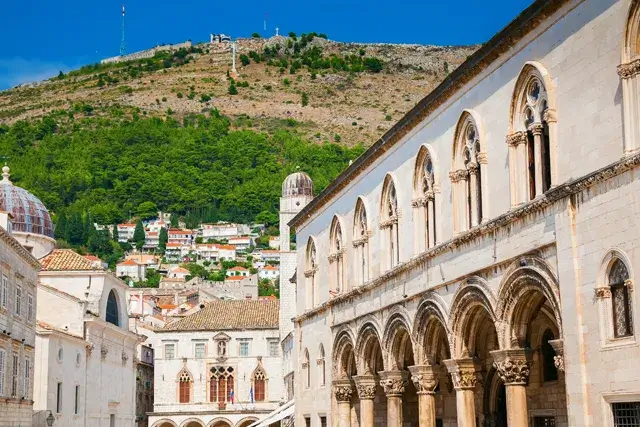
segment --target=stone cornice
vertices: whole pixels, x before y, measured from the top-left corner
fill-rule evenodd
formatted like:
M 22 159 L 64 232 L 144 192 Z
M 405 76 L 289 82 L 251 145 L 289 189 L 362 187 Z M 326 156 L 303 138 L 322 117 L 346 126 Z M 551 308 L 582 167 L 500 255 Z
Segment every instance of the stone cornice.
M 330 307 L 350 300 L 365 292 L 372 290 L 388 282 L 397 276 L 421 266 L 428 260 L 437 256 L 454 250 L 460 246 L 467 244 L 484 235 L 508 226 L 530 214 L 542 211 L 556 202 L 630 170 L 640 165 L 640 153 L 629 156 L 582 177 L 559 185 L 546 192 L 543 196 L 511 210 L 495 218 L 490 220 L 435 246 L 369 281 L 364 284 L 334 298 L 313 309 L 306 312 L 295 318 L 294 321 L 301 322 L 320 314 Z
M 425 97 L 363 154 L 342 172 L 338 177 L 291 220 L 288 225 L 296 228 L 327 203 L 358 176 L 397 143 L 403 139 L 410 131 L 445 103 L 503 55 L 512 50 L 515 45 L 566 4 L 570 0 L 536 0 L 504 28 L 495 35 L 458 67 L 439 85 Z
M 623 79 L 627 79 L 632 77 L 640 73 L 640 57 L 628 63 L 621 64 L 617 67 L 617 71 L 619 76 Z
M 10 234 L 4 229 L 5 228 L 0 227 L 0 239 L 6 244 L 10 247 L 25 261 L 32 267 L 38 271 L 42 268 L 42 267 L 39 261 Z

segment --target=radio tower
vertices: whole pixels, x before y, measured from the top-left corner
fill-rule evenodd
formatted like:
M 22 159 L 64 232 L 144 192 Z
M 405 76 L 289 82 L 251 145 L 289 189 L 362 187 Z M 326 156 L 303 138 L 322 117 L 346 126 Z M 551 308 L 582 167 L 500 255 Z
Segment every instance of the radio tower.
M 122 15 L 121 34 L 120 55 L 121 56 L 125 55 L 126 51 L 125 32 L 125 6 L 123 3 L 122 8 Z

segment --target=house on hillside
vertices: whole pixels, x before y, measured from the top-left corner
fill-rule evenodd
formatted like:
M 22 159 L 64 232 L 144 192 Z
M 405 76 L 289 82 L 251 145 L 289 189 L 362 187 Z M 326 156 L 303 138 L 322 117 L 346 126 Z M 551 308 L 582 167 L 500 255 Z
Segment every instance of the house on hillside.
M 121 243 L 127 242 L 133 239 L 134 234 L 136 225 L 135 223 L 125 223 L 117 225 L 118 237 L 118 242 L 123 242 Z
M 140 264 L 132 259 L 128 259 L 121 262 L 116 265 L 116 277 L 128 277 L 136 281 L 142 281 L 146 280 L 146 264 Z
M 241 266 L 237 266 L 231 268 L 226 271 L 226 276 L 242 276 L 244 277 L 249 275 L 250 273 L 249 269 L 245 268 Z
M 258 274 L 261 280 L 262 279 L 274 280 L 278 278 L 280 273 L 280 270 L 278 266 L 267 265 L 259 269 L 259 270 Z

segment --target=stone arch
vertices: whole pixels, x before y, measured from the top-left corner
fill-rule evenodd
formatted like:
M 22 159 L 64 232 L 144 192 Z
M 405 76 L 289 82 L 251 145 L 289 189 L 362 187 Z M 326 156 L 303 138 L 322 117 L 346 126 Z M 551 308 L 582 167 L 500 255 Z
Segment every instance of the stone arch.
M 121 303 L 119 299 L 119 293 L 115 289 L 111 289 L 108 294 L 106 303 L 105 314 L 105 321 L 112 324 L 116 326 L 121 326 L 122 322 L 122 310 Z
M 441 351 L 444 351 L 447 359 L 450 358 L 450 331 L 448 321 L 448 314 L 445 303 L 437 293 L 433 292 L 428 292 L 419 302 L 413 326 L 413 339 L 415 344 L 416 364 L 432 364 L 436 362 Z M 446 348 L 442 349 L 439 348 L 439 343 L 443 338 L 446 343 Z
M 484 127 L 479 114 L 475 110 L 469 109 L 464 109 L 457 123 L 454 135 L 452 156 L 451 171 L 464 168 L 464 164 L 460 162 L 465 147 L 461 143 L 461 137 L 466 128 L 469 123 L 473 124 L 477 132 L 477 137 L 479 144 L 480 152 L 486 153 L 487 149 Z
M 344 232 L 345 228 L 342 216 L 336 214 L 333 218 L 331 223 L 330 232 L 330 247 L 331 253 L 336 253 L 344 248 L 344 240 L 345 236 Z M 336 247 L 334 244 L 339 237 L 340 239 L 340 247 Z
M 427 189 L 429 189 L 435 192 L 439 192 L 440 183 L 438 158 L 434 149 L 430 144 L 422 144 L 417 154 L 414 166 L 413 181 L 413 194 L 414 198 L 420 197 L 424 197 Z M 431 188 L 425 189 L 424 182 L 424 174 L 423 165 L 427 159 L 430 159 L 433 167 L 433 178 L 432 182 L 426 183 L 431 185 Z
M 162 419 L 157 421 L 150 427 L 169 427 L 167 426 L 174 427 L 180 427 L 175 422 L 169 419 Z
M 601 339 L 603 344 L 612 344 L 634 339 L 635 334 L 633 308 L 635 303 L 634 276 L 631 260 L 624 251 L 618 248 L 613 248 L 606 253 L 600 264 L 596 279 L 595 295 L 599 312 Z
M 496 300 L 488 285 L 483 279 L 476 277 L 471 277 L 466 280 L 459 286 L 454 295 L 449 318 L 449 327 L 451 331 L 451 353 L 454 358 L 472 357 L 476 350 L 476 345 L 470 338 L 476 336 L 477 329 L 484 319 L 496 327 L 496 317 L 495 312 Z
M 353 363 L 354 364 L 356 359 L 354 347 L 354 339 L 350 329 L 343 327 L 338 332 L 334 341 L 332 359 L 332 364 L 334 373 L 333 377 L 336 379 L 346 378 L 355 375 Z
M 520 110 L 523 106 L 526 97 L 527 87 L 533 79 L 539 80 L 544 86 L 548 108 L 555 114 L 556 108 L 556 98 L 554 86 L 548 70 L 540 63 L 535 61 L 527 61 L 521 70 L 517 79 L 511 99 L 509 127 L 510 133 L 527 130 Z M 539 121 L 542 118 L 538 117 Z
M 180 424 L 180 427 L 195 427 L 196 425 L 201 427 L 205 427 L 205 423 L 202 421 L 196 418 L 188 418 Z
M 253 416 L 249 416 L 242 419 L 236 423 L 235 427 L 247 427 L 251 425 L 253 423 L 259 420 L 258 418 Z
M 309 236 L 307 243 L 305 258 L 305 269 L 304 273 L 306 285 L 305 288 L 305 305 L 307 309 L 311 309 L 317 305 L 318 298 L 316 274 L 319 268 L 318 265 L 319 261 L 317 253 L 317 248 L 315 236 Z
M 400 205 L 400 189 L 398 185 L 398 180 L 393 172 L 388 172 L 385 176 L 383 183 L 380 206 L 380 218 L 386 220 L 387 220 L 394 216 L 398 216 Z M 395 204 L 396 210 L 395 214 L 390 214 L 387 208 L 391 197 L 395 197 Z
M 603 257 L 599 267 L 595 284 L 596 289 L 608 286 L 609 282 L 609 275 L 612 267 L 616 260 L 619 260 L 625 264 L 629 275 L 629 279 L 633 282 L 634 278 L 631 260 L 623 250 L 618 248 L 613 248 L 608 250 L 604 257 Z
M 341 216 L 336 214 L 333 218 L 330 229 L 329 260 L 330 281 L 332 289 L 339 293 L 348 290 L 349 282 L 347 279 L 345 264 L 346 247 L 345 242 L 344 225 Z
M 398 181 L 392 173 L 387 173 L 384 179 L 381 198 L 380 202 L 379 227 L 382 230 L 380 242 L 380 247 L 383 263 L 385 270 L 389 270 L 397 266 L 400 262 L 401 256 L 400 243 L 399 220 L 401 214 L 400 189 L 398 185 Z
M 230 420 L 224 417 L 218 417 L 211 420 L 207 426 L 208 427 L 231 427 L 233 424 Z
M 355 351 L 357 367 L 357 371 L 359 375 L 368 375 L 375 374 L 379 371 L 385 369 L 384 359 L 379 330 L 375 323 L 370 320 L 367 321 L 359 328 L 356 343 Z
M 632 0 L 625 25 L 625 30 L 623 34 L 623 47 L 621 61 L 624 64 L 637 59 L 640 54 L 640 1 L 636 0 Z
M 360 240 L 367 237 L 366 234 L 370 229 L 371 231 L 369 212 L 370 212 L 368 200 L 363 196 L 358 196 L 356 202 L 354 213 L 353 230 L 353 240 Z M 364 211 L 364 218 L 358 216 Z M 360 222 L 360 219 L 364 219 L 364 222 L 365 223 Z M 364 229 L 362 229 L 361 225 L 364 225 Z M 364 231 L 364 235 L 360 234 Z
M 411 320 L 409 315 L 404 307 L 396 305 L 392 309 L 384 330 L 382 341 L 382 347 L 386 355 L 385 366 L 390 367 L 387 369 L 407 369 L 404 365 L 404 359 L 409 351 L 413 360 L 416 361 L 415 348 L 413 340 Z
M 560 297 L 558 281 L 550 267 L 542 260 L 533 256 L 525 256 L 513 262 L 505 273 L 500 287 L 497 311 L 497 318 L 500 324 L 499 335 L 501 347 L 506 349 L 515 347 L 520 348 L 524 346 L 528 334 L 527 327 L 534 315 L 548 302 L 558 330 L 558 339 L 562 339 L 562 323 Z

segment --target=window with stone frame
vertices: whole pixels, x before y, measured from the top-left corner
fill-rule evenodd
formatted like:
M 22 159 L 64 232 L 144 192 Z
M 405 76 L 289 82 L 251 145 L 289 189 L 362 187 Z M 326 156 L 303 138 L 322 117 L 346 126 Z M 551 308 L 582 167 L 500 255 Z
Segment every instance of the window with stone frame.
M 24 374 L 23 395 L 24 399 L 29 399 L 30 388 L 31 368 L 31 361 L 29 358 L 25 358 L 24 363 Z
M 319 352 L 320 356 L 318 360 L 319 378 L 319 386 L 322 387 L 326 385 L 326 368 L 325 353 L 323 345 L 321 343 L 319 350 Z
M 278 341 L 274 340 L 270 340 L 268 343 L 269 349 L 269 356 L 272 357 L 278 357 L 280 352 L 279 349 L 280 346 Z
M 396 267 L 399 263 L 399 222 L 398 199 L 396 187 L 391 175 L 387 175 L 384 182 L 382 195 L 381 214 L 381 220 L 380 227 L 383 231 L 384 242 L 383 246 L 387 253 L 385 257 L 387 270 Z
M 310 359 L 308 349 L 305 349 L 304 354 L 304 360 L 302 364 L 303 377 L 305 382 L 305 388 L 310 388 L 311 384 L 310 363 Z
M 629 273 L 625 264 L 621 260 L 616 259 L 610 269 L 608 280 L 611 293 L 613 328 L 615 338 L 627 337 L 633 335 L 632 297 L 630 290 Z
M 6 275 L 2 275 L 2 284 L 0 296 L 0 304 L 2 308 L 6 309 L 8 308 L 9 288 L 9 280 L 7 276 Z
M 613 423 L 614 427 L 640 427 L 640 402 L 621 402 L 612 404 Z
M 164 347 L 164 358 L 167 359 L 171 359 L 175 358 L 175 344 L 165 344 Z
M 345 292 L 345 268 L 344 264 L 345 254 L 343 239 L 342 227 L 338 217 L 334 216 L 331 226 L 330 233 L 330 253 L 328 258 L 329 262 L 332 289 L 337 293 Z
M 357 285 L 362 285 L 369 280 L 369 233 L 366 208 L 361 198 L 359 198 L 356 204 L 354 216 L 353 236 L 354 256 L 356 281 Z
M 195 358 L 201 358 L 205 357 L 205 343 L 203 342 L 196 342 L 194 346 L 194 354 Z
M 14 310 L 15 315 L 20 316 L 22 315 L 22 287 L 17 285 L 16 287 L 15 294 L 15 312 Z
M 10 392 L 11 397 L 18 397 L 18 388 L 19 380 L 18 382 L 19 374 L 19 357 L 17 353 L 13 353 L 12 364 L 11 387 L 11 394 Z
M 316 273 L 318 270 L 318 262 L 315 241 L 312 237 L 310 237 L 307 244 L 306 259 L 306 270 L 304 273 L 307 285 L 306 288 L 306 293 L 305 304 L 307 309 L 311 309 L 316 306 L 317 301 L 316 278 Z
M 210 369 L 209 386 L 209 396 L 210 402 L 215 402 L 222 403 L 231 402 L 232 393 L 234 386 L 234 368 L 226 366 L 215 366 Z
M 258 366 L 253 374 L 254 401 L 258 402 L 262 402 L 266 400 L 266 387 L 267 375 L 262 366 Z
M 6 352 L 4 349 L 0 349 L 0 396 L 5 396 L 5 388 L 4 383 L 6 372 L 6 362 L 7 358 L 6 356 Z
M 182 370 L 178 377 L 179 389 L 179 403 L 189 403 L 191 399 L 191 387 L 192 379 L 190 374 L 186 370 Z
M 556 352 L 550 342 L 556 339 L 551 329 L 546 329 L 542 336 L 541 349 L 543 378 L 543 382 L 558 381 L 558 371 L 555 362 Z

